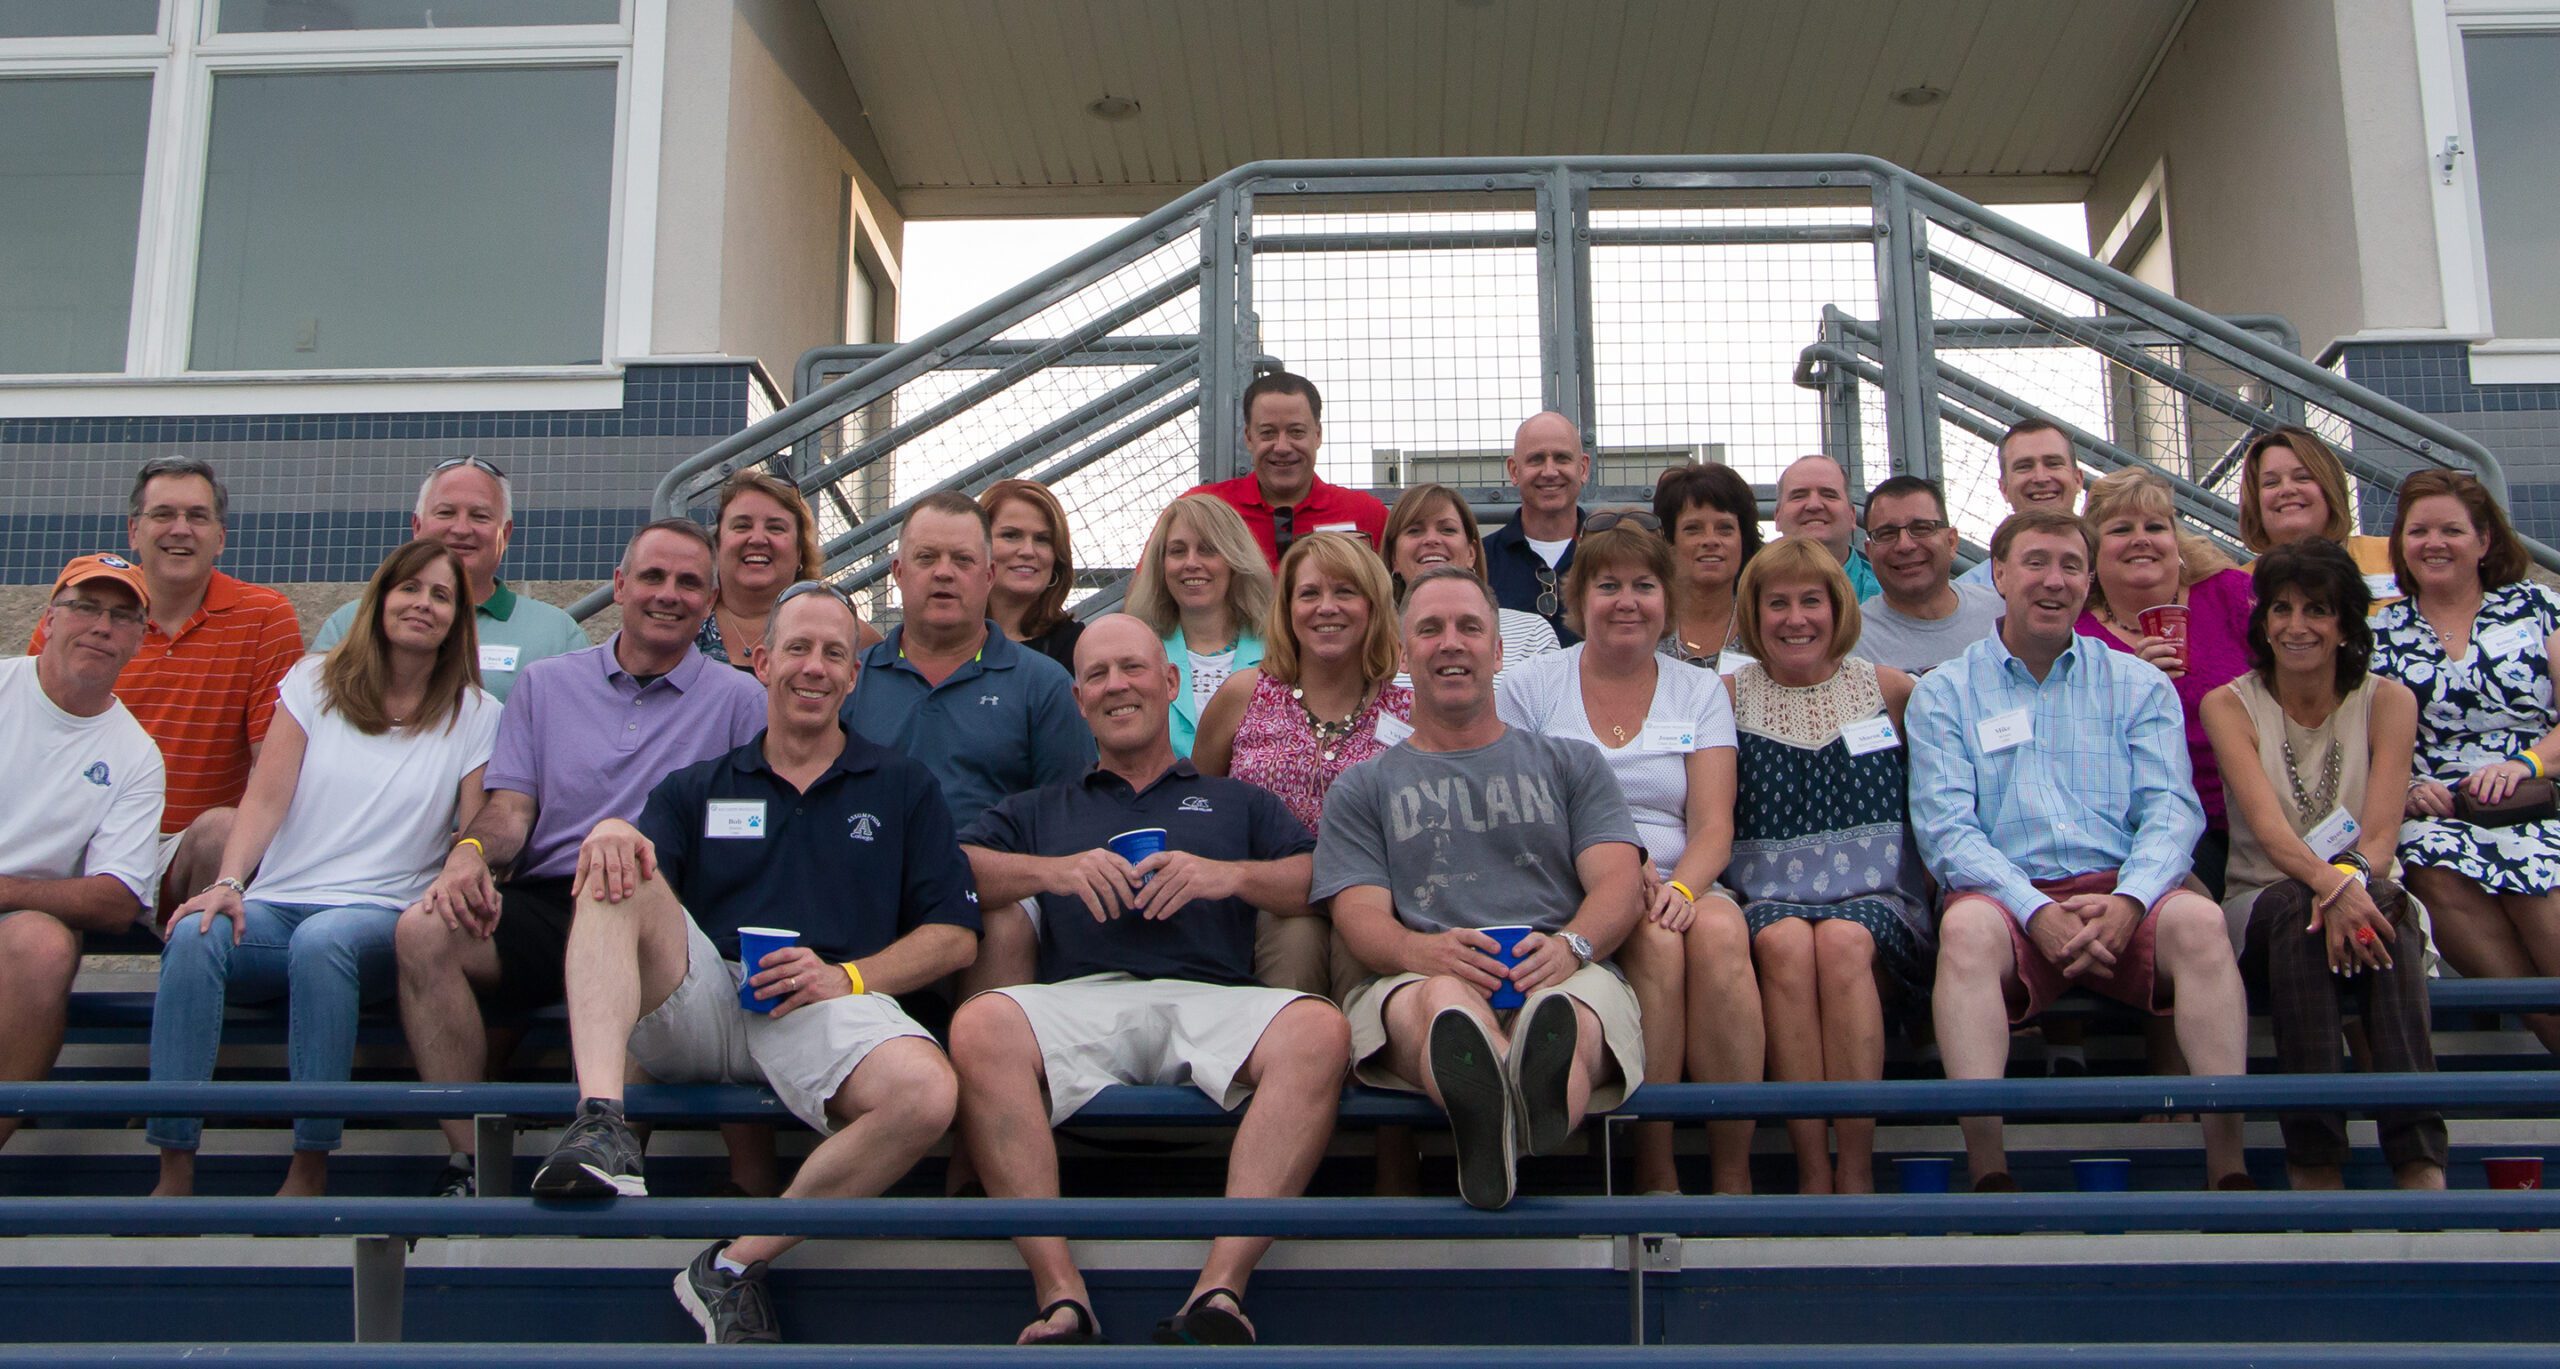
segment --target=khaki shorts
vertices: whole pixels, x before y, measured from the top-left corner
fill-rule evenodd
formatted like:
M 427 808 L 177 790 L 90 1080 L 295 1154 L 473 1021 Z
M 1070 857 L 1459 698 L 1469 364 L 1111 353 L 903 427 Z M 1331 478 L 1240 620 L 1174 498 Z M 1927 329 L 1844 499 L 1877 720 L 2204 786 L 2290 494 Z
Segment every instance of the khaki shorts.
M 1619 1067 L 1619 1079 L 1594 1084 L 1587 1111 L 1594 1115 L 1614 1110 L 1644 1078 L 1645 1055 L 1639 1007 L 1634 993 L 1611 964 L 1601 961 L 1585 966 L 1562 983 L 1530 994 L 1521 1009 L 1494 1015 L 1504 1026 L 1548 996 L 1561 993 L 1590 1009 L 1600 1023 L 1606 1048 Z M 1390 997 L 1400 989 L 1425 979 L 1421 974 L 1406 973 L 1369 978 L 1351 991 L 1343 1008 L 1351 1029 L 1355 1078 L 1372 1087 L 1420 1093 L 1420 1086 L 1395 1074 L 1382 1059 L 1388 1043 L 1384 1012 Z
M 1253 1091 L 1236 1078 L 1275 1017 L 1294 1002 L 1315 996 L 1256 986 L 1228 986 L 1109 973 L 1086 976 L 1054 984 L 1018 986 L 989 990 L 1013 1000 L 1029 1021 L 1040 1048 L 1053 1125 L 1065 1122 L 1107 1086 L 1190 1084 L 1229 1112 L 1241 1106 Z
M 828 1101 L 874 1048 L 901 1037 L 933 1038 L 886 995 L 865 993 L 820 1001 L 781 1017 L 751 1013 L 739 1006 L 735 991 L 746 975 L 740 963 L 722 960 L 702 928 L 687 916 L 688 972 L 674 993 L 635 1025 L 627 1045 L 634 1062 L 660 1083 L 726 1083 L 768 1086 L 792 1113 L 824 1136 L 837 1125 L 825 1110 Z

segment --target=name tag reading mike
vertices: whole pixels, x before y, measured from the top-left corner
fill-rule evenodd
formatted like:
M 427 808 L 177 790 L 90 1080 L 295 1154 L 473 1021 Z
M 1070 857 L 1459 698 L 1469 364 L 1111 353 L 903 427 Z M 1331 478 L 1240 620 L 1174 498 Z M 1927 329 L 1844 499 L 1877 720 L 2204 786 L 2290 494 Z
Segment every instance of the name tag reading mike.
M 708 801 L 704 837 L 711 839 L 762 839 L 766 833 L 766 803 L 762 800 L 715 800 Z
M 2021 708 L 1978 721 L 1975 727 L 1977 744 L 1985 754 L 1996 754 L 2026 743 L 2033 739 L 2033 717 L 2031 709 Z
M 1860 756 L 1901 746 L 1901 740 L 1889 716 L 1878 716 L 1845 725 L 1840 733 L 1850 755 Z

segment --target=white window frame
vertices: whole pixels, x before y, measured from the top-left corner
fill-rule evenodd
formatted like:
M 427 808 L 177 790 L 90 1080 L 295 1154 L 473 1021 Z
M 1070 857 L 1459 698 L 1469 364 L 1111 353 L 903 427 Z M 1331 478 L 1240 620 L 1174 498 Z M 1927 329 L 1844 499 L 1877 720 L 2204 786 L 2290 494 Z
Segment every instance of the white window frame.
M 613 407 L 624 359 L 650 354 L 668 0 L 624 0 L 617 24 L 445 30 L 407 29 L 220 35 L 214 32 L 219 0 L 165 0 L 157 35 L 0 41 L 0 76 L 145 75 L 154 80 L 126 358 L 122 372 L 0 376 L 0 404 L 29 417 L 103 413 L 256 412 L 282 405 L 304 410 L 324 393 L 332 412 L 461 411 L 482 408 Z M 616 84 L 600 363 L 587 365 L 202 371 L 188 369 L 215 78 L 227 73 L 611 66 Z M 273 393 L 278 381 L 298 387 L 289 399 Z
M 2428 179 L 2434 215 L 2447 332 L 2470 339 L 2472 380 L 2482 384 L 2560 382 L 2560 338 L 2507 337 L 2497 334 L 2487 278 L 2487 258 L 2463 41 L 2468 34 L 2504 32 L 2560 32 L 2560 3 L 2553 0 L 2411 0 Z M 2449 174 L 2441 165 L 2447 147 L 2457 148 Z

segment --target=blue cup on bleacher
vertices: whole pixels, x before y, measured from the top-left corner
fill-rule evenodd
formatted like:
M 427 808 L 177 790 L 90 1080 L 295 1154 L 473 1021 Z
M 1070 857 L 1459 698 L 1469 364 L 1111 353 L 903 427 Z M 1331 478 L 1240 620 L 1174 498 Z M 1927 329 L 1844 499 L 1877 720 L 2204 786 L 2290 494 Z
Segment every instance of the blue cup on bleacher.
M 1507 965 L 1516 966 L 1519 960 L 1518 942 L 1536 929 L 1526 925 L 1479 928 L 1497 942 L 1499 949 L 1497 957 Z M 1489 1006 L 1498 1011 L 1516 1010 L 1524 1005 L 1525 997 L 1516 985 L 1506 979 L 1491 995 Z
M 741 1009 L 758 1014 L 769 1014 L 786 994 L 769 999 L 758 998 L 753 976 L 761 969 L 763 957 L 776 951 L 796 945 L 799 939 L 798 931 L 759 927 L 740 927 L 738 931 L 740 958 L 746 976 L 739 984 L 737 994 Z
M 2130 1158 L 2085 1158 L 2072 1161 L 2075 1185 L 2079 1191 L 2089 1193 L 2131 1191 L 2133 1164 Z
M 1896 1157 L 1893 1162 L 1901 1191 L 1905 1193 L 1946 1193 L 1951 1192 L 1954 1160 L 1945 1156 Z

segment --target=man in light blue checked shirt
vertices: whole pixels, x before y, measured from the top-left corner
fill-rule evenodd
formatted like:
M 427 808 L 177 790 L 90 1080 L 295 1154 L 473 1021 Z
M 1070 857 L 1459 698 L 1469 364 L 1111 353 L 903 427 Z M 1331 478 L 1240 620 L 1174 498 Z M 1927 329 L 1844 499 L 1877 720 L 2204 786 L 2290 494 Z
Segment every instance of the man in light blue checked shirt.
M 2174 1020 L 2177 1037 L 2196 1075 L 2245 1073 L 2245 996 L 2219 907 L 2185 883 L 2204 818 L 2192 785 L 2179 700 L 2158 668 L 2074 632 L 2090 587 L 2096 540 L 2084 520 L 2063 512 L 2030 511 L 2008 518 L 1993 536 L 1994 579 L 2007 607 L 1998 632 L 1922 679 L 1908 707 L 1912 822 L 1924 861 L 1945 892 L 1933 1013 L 1948 1078 L 1996 1078 L 2005 1074 L 2009 1033 L 2075 984 Z M 2243 1168 L 2241 1117 L 2217 1113 L 2204 1122 L 2208 1177 L 2216 1188 L 2251 1187 Z M 1975 1191 L 2012 1191 L 1997 1117 L 1963 1119 Z

